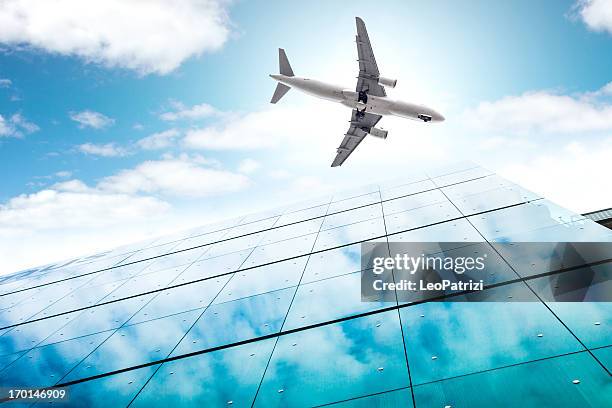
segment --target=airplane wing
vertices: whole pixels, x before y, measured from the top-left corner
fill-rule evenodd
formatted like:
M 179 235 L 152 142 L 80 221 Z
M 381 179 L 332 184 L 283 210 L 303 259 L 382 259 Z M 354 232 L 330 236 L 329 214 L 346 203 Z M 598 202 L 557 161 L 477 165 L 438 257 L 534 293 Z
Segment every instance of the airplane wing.
M 332 164 L 332 167 L 341 166 L 348 157 L 356 148 L 366 136 L 372 127 L 376 125 L 382 116 L 380 115 L 369 113 L 361 113 L 354 109 L 352 112 L 352 117 L 350 122 L 350 126 L 342 142 L 337 150 L 337 154 Z
M 377 82 L 380 75 L 369 38 L 365 25 L 362 19 L 356 16 L 357 35 L 356 39 L 359 67 L 359 74 L 356 89 L 357 92 L 367 91 L 368 94 L 376 96 L 387 96 L 384 87 Z

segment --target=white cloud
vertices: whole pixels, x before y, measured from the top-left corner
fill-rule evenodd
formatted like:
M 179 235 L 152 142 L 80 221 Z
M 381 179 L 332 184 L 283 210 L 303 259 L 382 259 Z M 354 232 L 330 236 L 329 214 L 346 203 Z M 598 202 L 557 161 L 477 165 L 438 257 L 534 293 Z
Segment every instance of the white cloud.
M 239 163 L 238 170 L 241 173 L 249 174 L 254 172 L 260 168 L 261 164 L 257 161 L 253 159 L 249 158 L 243 160 Z
M 72 180 L 32 194 L 25 194 L 12 198 L 5 204 L 0 205 L 0 228 L 2 232 L 33 229 L 40 230 L 58 228 L 77 228 L 100 227 L 115 223 L 121 220 L 128 220 L 133 217 L 141 217 L 165 211 L 169 208 L 168 204 L 153 197 L 141 197 L 118 193 L 109 193 L 87 187 L 81 182 L 77 180 Z
M 610 161 L 612 154 L 612 138 L 608 138 L 599 143 L 587 145 L 578 141 L 571 142 L 563 145 L 561 149 L 550 152 L 546 152 L 526 162 L 517 162 L 505 165 L 499 169 L 499 173 L 516 182 L 524 187 L 541 194 L 548 199 L 561 204 L 565 207 L 580 213 L 609 208 L 612 203 L 612 190 L 602 186 L 601 180 L 607 178 L 612 172 L 612 165 Z
M 129 194 L 142 193 L 155 193 L 167 195 L 189 197 L 202 197 L 237 191 L 246 188 L 249 184 L 249 179 L 243 175 L 223 170 L 205 167 L 202 164 L 209 164 L 199 156 L 194 158 L 182 156 L 177 158 L 169 157 L 161 160 L 144 162 L 134 168 L 121 171 L 115 175 L 103 179 L 98 186 L 102 190 Z
M 302 148 L 311 147 L 323 141 L 327 142 L 330 138 L 323 136 L 327 132 L 337 131 L 341 135 L 345 132 L 346 118 L 350 118 L 350 111 L 338 104 L 329 103 L 323 106 L 320 104 L 272 106 L 242 115 L 233 115 L 224 117 L 212 125 L 188 130 L 183 142 L 186 147 L 196 149 L 229 150 L 241 150 L 264 149 L 275 147 L 286 147 L 287 142 L 293 145 L 301 144 Z M 304 118 L 316 117 L 317 121 L 309 121 L 305 123 Z M 337 139 L 338 145 L 341 139 Z
M 180 135 L 179 131 L 176 129 L 171 129 L 164 131 L 155 133 L 141 139 L 136 144 L 143 149 L 148 150 L 162 149 L 171 146 L 176 138 Z
M 224 0 L 158 0 L 136 1 L 111 0 L 99 1 L 65 0 L 7 0 L 0 3 L 0 42 L 12 46 L 28 45 L 33 48 L 56 54 L 80 57 L 87 62 L 99 63 L 111 67 L 119 67 L 134 70 L 141 74 L 157 73 L 165 74 L 175 69 L 187 58 L 219 49 L 229 37 L 229 21 L 226 8 L 229 2 Z
M 78 150 L 83 153 L 93 155 L 105 157 L 120 157 L 125 156 L 129 153 L 125 149 L 121 147 L 116 145 L 115 143 L 101 144 L 86 143 L 78 146 L 77 147 Z
M 134 242 L 215 221 L 210 214 L 223 218 L 237 215 L 231 203 L 220 207 L 214 199 L 200 200 L 194 210 L 178 201 L 163 200 L 155 195 L 202 197 L 234 191 L 246 187 L 250 181 L 246 176 L 216 169 L 218 162 L 198 155 L 183 155 L 176 157 L 166 155 L 162 160 L 145 162 L 135 168 L 122 171 L 113 176 L 105 178 L 95 185 L 89 185 L 78 179 L 62 181 L 35 193 L 17 196 L 0 205 L 0 259 L 4 260 L 0 268 L 0 274 L 7 272 Z M 68 176 L 67 172 L 57 172 L 58 177 Z
M 575 4 L 574 9 L 577 13 L 577 14 L 590 29 L 596 31 L 606 31 L 612 34 L 612 2 L 608 0 L 580 0 Z
M 68 171 L 59 171 L 55 173 L 55 176 L 61 178 L 67 178 L 72 176 L 72 172 Z
M 484 131 L 495 131 L 526 134 L 534 132 L 553 133 L 593 132 L 612 130 L 612 105 L 602 97 L 609 96 L 612 85 L 608 84 L 597 91 L 574 95 L 567 95 L 546 91 L 527 92 L 519 96 L 509 96 L 493 102 L 482 102 L 476 108 L 466 111 L 463 119 L 470 127 Z
M 188 107 L 181 103 L 174 101 L 172 104 L 175 110 L 173 111 L 162 113 L 160 116 L 161 119 L 167 121 L 175 121 L 183 119 L 192 120 L 202 119 L 209 117 L 222 115 L 222 112 L 210 105 L 205 103 Z
M 12 85 L 12 81 L 10 79 L 0 78 L 0 88 L 8 88 Z
M 95 111 L 86 110 L 79 112 L 70 112 L 69 115 L 70 119 L 78 123 L 80 128 L 86 128 L 88 127 L 96 129 L 101 129 L 110 126 L 114 124 L 115 120 Z
M 26 134 L 30 134 L 35 132 L 40 129 L 37 125 L 26 120 L 21 114 L 17 113 L 12 115 L 7 120 L 0 114 L 0 137 L 22 137 Z

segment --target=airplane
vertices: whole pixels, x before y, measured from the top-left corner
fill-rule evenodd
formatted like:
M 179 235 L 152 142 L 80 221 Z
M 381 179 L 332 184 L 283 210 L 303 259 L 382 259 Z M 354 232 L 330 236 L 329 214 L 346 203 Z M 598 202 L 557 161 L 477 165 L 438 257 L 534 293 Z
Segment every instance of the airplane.
M 284 49 L 279 48 L 279 74 L 270 74 L 278 83 L 270 102 L 275 105 L 291 88 L 295 88 L 307 94 L 331 101 L 338 102 L 352 109 L 352 114 L 349 128 L 341 144 L 337 149 L 336 156 L 332 163 L 332 167 L 341 166 L 348 157 L 368 134 L 378 138 L 387 139 L 388 131 L 375 127 L 383 115 L 392 115 L 426 122 L 440 122 L 446 120 L 441 114 L 430 108 L 416 104 L 392 99 L 386 96 L 385 86 L 392 88 L 396 86 L 397 80 L 384 77 L 380 75 L 365 25 L 361 18 L 356 17 L 357 34 L 356 39 L 358 55 L 359 73 L 355 91 L 313 79 L 295 76 Z

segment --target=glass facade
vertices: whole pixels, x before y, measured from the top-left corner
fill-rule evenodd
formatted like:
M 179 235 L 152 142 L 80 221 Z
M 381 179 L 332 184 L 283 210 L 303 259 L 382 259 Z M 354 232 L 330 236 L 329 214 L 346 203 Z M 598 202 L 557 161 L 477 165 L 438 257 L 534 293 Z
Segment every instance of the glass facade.
M 59 406 L 209 406 L 306 407 L 324 405 L 360 407 L 392 406 L 443 407 L 603 407 L 612 405 L 612 385 L 609 372 L 612 362 L 612 303 L 598 302 L 596 289 L 587 302 L 552 302 L 549 280 L 539 278 L 498 284 L 486 290 L 488 298 L 518 296 L 529 301 L 505 303 L 361 301 L 360 242 L 481 242 L 488 246 L 500 242 L 612 242 L 612 231 L 562 208 L 482 168 L 466 164 L 318 199 L 96 254 L 0 277 L 0 388 L 65 386 L 69 398 Z M 501 252 L 499 262 L 507 273 L 533 277 L 542 271 L 569 280 L 582 269 L 550 271 L 546 259 L 531 262 L 515 254 Z M 588 270 L 601 291 L 612 291 L 610 256 Z M 11 402 L 7 406 L 30 406 L 33 402 Z

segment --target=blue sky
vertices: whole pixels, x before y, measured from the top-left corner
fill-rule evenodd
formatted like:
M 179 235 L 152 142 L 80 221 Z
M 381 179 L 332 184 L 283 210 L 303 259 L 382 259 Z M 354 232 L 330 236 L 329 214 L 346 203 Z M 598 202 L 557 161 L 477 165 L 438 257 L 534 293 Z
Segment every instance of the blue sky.
M 418 2 L 386 1 L 372 11 L 371 2 L 161 1 L 139 3 L 60 0 L 55 6 L 39 0 L 9 0 L 0 5 L 0 230 L 1 273 L 283 204 L 420 169 L 461 160 L 473 160 L 579 213 L 612 205 L 612 196 L 591 179 L 612 170 L 607 158 L 612 151 L 612 3 L 607 1 Z M 367 140 L 341 169 L 329 168 L 350 112 L 343 107 L 291 92 L 275 107 L 268 104 L 275 85 L 267 75 L 277 71 L 277 47 L 285 47 L 295 73 L 353 87 L 357 68 L 354 40 L 356 14 L 365 19 L 381 73 L 400 79 L 391 96 L 432 106 L 448 118 L 441 126 L 430 127 L 396 118 L 385 118 L 382 123 L 390 133 L 387 141 Z

